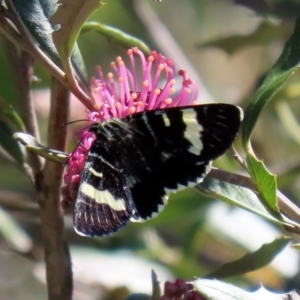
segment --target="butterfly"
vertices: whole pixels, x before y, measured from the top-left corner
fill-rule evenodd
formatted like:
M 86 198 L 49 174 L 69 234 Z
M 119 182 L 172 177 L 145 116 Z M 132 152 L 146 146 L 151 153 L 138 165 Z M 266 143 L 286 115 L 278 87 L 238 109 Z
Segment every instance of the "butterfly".
M 243 116 L 241 108 L 228 104 L 206 104 L 192 106 L 168 108 L 137 113 L 127 116 L 122 119 L 113 118 L 106 122 L 94 123 L 90 125 L 89 131 L 94 133 L 96 137 L 88 153 L 82 174 L 74 212 L 74 228 L 78 234 L 91 237 L 108 235 L 116 232 L 125 226 L 129 221 L 141 221 L 151 218 L 163 208 L 170 193 L 199 184 L 210 170 L 212 161 L 223 154 L 232 144 L 238 132 Z

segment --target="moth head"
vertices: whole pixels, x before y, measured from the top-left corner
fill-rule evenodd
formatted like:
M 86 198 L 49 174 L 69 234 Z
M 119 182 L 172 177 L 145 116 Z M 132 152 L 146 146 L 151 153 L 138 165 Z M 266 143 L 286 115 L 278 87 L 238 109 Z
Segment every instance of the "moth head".
M 100 123 L 96 122 L 98 123 L 92 123 L 89 127 L 89 131 L 95 133 L 96 134 L 100 126 Z

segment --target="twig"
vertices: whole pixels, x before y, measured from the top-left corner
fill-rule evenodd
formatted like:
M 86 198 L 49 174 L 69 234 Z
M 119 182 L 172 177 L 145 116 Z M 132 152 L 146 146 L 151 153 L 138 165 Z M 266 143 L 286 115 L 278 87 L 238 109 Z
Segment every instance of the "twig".
M 19 56 L 15 47 L 11 42 L 4 37 L 2 37 L 2 41 L 6 55 L 12 69 L 12 73 L 14 77 L 14 81 L 16 88 L 16 92 L 18 95 L 20 106 L 20 113 L 26 129 L 26 131 L 37 138 L 39 137 L 39 134 L 37 124 L 36 117 L 33 105 L 33 101 L 30 90 L 31 86 L 32 66 L 33 62 L 31 57 L 25 52 L 24 52 Z M 40 172 L 42 167 L 42 158 L 30 151 L 27 151 L 28 159 L 29 164 L 31 168 L 26 168 L 23 164 L 23 168 L 33 183 L 34 179 L 34 173 Z
M 0 32 L 5 35 L 8 39 L 18 47 L 23 50 L 29 53 L 33 58 L 37 60 L 59 81 L 75 95 L 88 109 L 92 111 L 94 110 L 93 103 L 87 94 L 82 91 L 78 85 L 74 87 L 74 85 L 69 85 L 65 77 L 65 73 L 52 62 L 39 47 L 24 24 L 14 6 L 11 0 L 6 0 L 8 8 L 9 6 L 9 11 L 5 11 L 2 6 L 2 15 L 0 11 Z M 7 20 L 6 17 L 12 20 L 17 29 L 18 29 L 19 33 L 15 31 Z
M 243 169 L 247 170 L 247 166 L 246 162 L 239 154 L 236 150 L 233 144 L 229 149 L 229 151 L 233 157 L 237 162 Z
M 60 205 L 60 189 L 63 170 L 63 165 L 49 161 L 46 161 L 45 166 L 41 174 L 37 178 L 37 195 L 40 207 L 40 211 L 41 225 L 44 237 L 48 295 L 48 300 L 71 300 L 72 296 L 72 280 L 71 263 L 69 251 L 67 243 L 65 239 L 64 231 L 63 212 Z M 69 94 L 68 90 L 64 88 L 62 84 L 53 78 L 51 91 L 52 91 L 51 107 L 48 128 L 48 146 L 60 150 L 64 150 L 66 142 L 66 128 L 61 129 L 62 124 L 66 123 L 68 119 L 69 109 Z
M 95 110 L 89 97 L 79 85 L 77 80 L 76 79 L 73 67 L 72 66 L 71 58 L 69 57 L 64 63 L 65 72 L 65 76 L 68 83 L 69 88 L 72 93 L 77 96 L 78 99 L 88 108 L 92 111 Z
M 252 179 L 250 177 L 243 175 L 231 173 L 226 171 L 215 168 L 212 168 L 208 176 L 212 178 L 221 180 L 232 184 L 244 187 L 250 189 L 255 192 L 258 193 L 256 186 Z M 285 196 L 277 189 L 277 194 L 278 206 L 282 212 L 292 219 L 299 223 L 300 223 L 300 208 L 298 207 Z
M 33 212 L 37 214 L 38 212 L 38 206 L 36 202 L 34 202 L 35 198 L 35 194 L 33 192 L 29 193 L 24 193 L 24 191 L 10 190 L 0 190 L 0 205 L 6 209 L 15 210 L 26 211 Z

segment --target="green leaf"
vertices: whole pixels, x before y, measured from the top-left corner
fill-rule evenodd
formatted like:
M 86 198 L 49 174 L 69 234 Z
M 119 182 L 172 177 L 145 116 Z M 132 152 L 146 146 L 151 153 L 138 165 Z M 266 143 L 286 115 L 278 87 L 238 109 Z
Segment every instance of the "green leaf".
M 267 45 L 274 39 L 280 36 L 285 36 L 289 32 L 288 28 L 277 22 L 272 21 L 268 19 L 264 19 L 261 23 L 256 30 L 252 33 L 248 35 L 234 35 L 223 38 L 214 39 L 197 45 L 197 48 L 214 47 L 220 48 L 225 51 L 229 54 L 233 54 L 246 47 L 260 46 Z
M 45 158 L 52 161 L 64 164 L 66 163 L 68 158 L 68 154 L 57 150 L 47 148 L 39 143 L 36 139 L 36 138 L 28 134 L 18 132 L 20 133 L 14 133 L 13 138 L 21 143 L 27 148 L 32 151 Z
M 0 145 L 17 161 L 22 164 L 24 161 L 24 157 L 19 145 L 16 141 L 12 138 L 13 132 L 8 124 L 0 119 Z
M 261 198 L 265 203 L 268 208 L 270 209 L 272 214 L 276 214 L 278 213 L 277 217 L 281 217 L 279 215 L 280 211 L 277 204 L 277 185 L 276 176 L 268 171 L 265 166 L 263 161 L 258 160 L 253 154 L 249 153 L 246 160 L 249 173 L 251 177 L 255 182 Z
M 45 1 L 33 0 L 29 1 L 19 0 L 12 0 L 15 7 L 19 13 L 21 18 L 31 33 L 41 46 L 51 57 L 57 65 L 61 65 L 59 56 L 54 44 L 50 33 L 53 31 L 52 27 L 48 19 L 54 14 L 58 7 L 57 0 L 49 0 Z
M 276 294 L 271 292 L 267 290 L 263 287 L 261 287 L 261 288 L 253 293 L 254 297 L 255 295 L 255 300 L 274 300 L 300 300 L 300 298 L 297 292 L 293 291 L 288 293 L 280 294 Z
M 197 292 L 201 295 L 205 297 L 205 299 L 224 300 L 224 299 L 229 300 L 255 300 L 254 296 L 247 292 L 230 284 L 225 283 L 217 280 L 199 279 L 193 282 L 192 281 L 193 286 L 193 290 Z
M 258 269 L 263 267 L 269 264 L 276 256 L 276 255 L 286 247 L 290 240 L 289 238 L 284 237 L 273 240 L 275 241 L 264 245 L 256 251 L 252 253 L 248 254 L 237 260 L 229 263 L 224 264 L 222 267 L 206 276 L 204 277 L 211 278 L 218 278 L 218 279 L 241 275 Z
M 98 8 L 103 5 L 100 0 L 76 0 L 78 1 L 70 0 L 61 0 L 60 5 L 55 15 L 51 18 L 51 22 L 55 28 L 57 28 L 53 34 L 53 40 L 59 53 L 64 65 L 66 65 L 66 62 L 69 58 L 72 53 L 83 24 L 90 15 Z
M 120 30 L 113 27 L 96 22 L 86 22 L 82 28 L 82 33 L 89 31 L 94 31 L 99 33 L 105 37 L 111 44 L 115 44 L 122 47 L 127 50 L 128 49 L 132 47 L 137 47 L 144 53 L 149 55 L 151 52 L 148 46 L 142 41 Z
M 199 185 L 197 185 L 197 190 L 203 194 L 208 197 L 219 199 L 227 203 L 244 209 L 254 213 L 267 219 L 278 224 L 289 226 L 293 226 L 291 221 L 287 220 L 283 215 L 279 214 L 271 214 L 269 210 L 265 207 L 256 194 L 249 189 L 215 179 L 206 177 L 204 181 Z
M 57 0 L 33 0 L 29 1 L 19 0 L 12 0 L 24 23 L 45 52 L 50 56 L 53 61 L 57 66 L 62 67 L 62 64 L 60 56 L 53 41 L 51 34 L 53 32 L 53 28 L 49 20 L 55 13 L 60 6 Z M 88 86 L 88 79 L 84 63 L 79 50 L 77 46 L 74 41 L 73 47 L 74 49 L 72 56 L 72 62 L 77 73 L 83 83 Z M 76 3 L 80 1 L 72 1 Z
M 79 74 L 83 84 L 89 89 L 89 83 L 84 63 L 80 52 L 76 42 L 82 26 L 83 24 L 90 15 L 93 12 L 102 5 L 103 5 L 100 0 L 76 0 L 78 1 L 70 0 L 60 0 L 59 3 L 60 4 L 55 14 L 51 18 L 51 23 L 55 30 L 52 35 L 53 41 L 60 56 L 63 66 L 67 71 L 69 63 L 69 58 L 72 57 L 72 63 L 75 67 L 75 69 Z
M 25 129 L 24 123 L 19 115 L 14 109 L 12 105 L 7 103 L 0 95 L 0 119 L 9 123 L 15 127 L 18 130 L 24 131 Z
M 201 279 L 197 279 L 196 281 L 192 282 L 194 291 L 198 292 L 200 295 L 204 296 L 207 300 L 211 299 L 216 300 L 259 300 L 274 299 L 278 300 L 282 299 L 283 300 L 287 299 L 294 300 L 299 300 L 298 294 L 294 291 L 289 293 L 283 294 L 278 294 L 272 293 L 268 291 L 262 287 L 258 290 L 252 293 L 247 292 L 239 288 L 227 283 L 222 282 L 217 280 Z
M 290 78 L 298 68 L 300 63 L 300 16 L 296 22 L 294 33 L 286 43 L 283 51 L 281 55 L 267 75 L 262 84 L 254 95 L 248 107 L 246 108 L 244 120 L 242 124 L 242 139 L 243 145 L 248 153 L 250 146 L 250 140 L 252 132 L 260 113 L 263 108 Z
M 258 16 L 267 16 L 274 17 L 282 19 L 282 18 L 289 22 L 296 18 L 299 14 L 300 9 L 300 5 L 299 1 L 291 0 L 262 0 L 258 1 L 248 0 L 235 0 L 234 2 L 239 5 L 243 5 L 249 8 L 255 12 Z

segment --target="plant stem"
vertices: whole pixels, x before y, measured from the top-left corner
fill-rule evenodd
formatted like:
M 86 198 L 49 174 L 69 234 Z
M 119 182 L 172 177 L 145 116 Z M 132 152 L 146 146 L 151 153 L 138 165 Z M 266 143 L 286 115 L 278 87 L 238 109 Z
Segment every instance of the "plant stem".
M 67 243 L 65 239 L 64 230 L 63 212 L 60 203 L 60 190 L 62 178 L 63 168 L 61 164 L 49 161 L 46 161 L 45 166 L 41 174 L 37 176 L 37 194 L 40 207 L 40 211 L 41 225 L 43 233 L 45 250 L 45 255 L 48 295 L 48 300 L 71 300 L 72 296 L 72 290 L 73 286 L 72 281 L 71 261 Z M 69 109 L 69 92 L 59 81 L 53 78 L 51 90 L 51 105 L 48 128 L 48 146 L 60 150 L 64 150 L 66 143 L 66 128 L 62 129 L 62 125 L 66 123 L 68 119 Z
M 12 70 L 12 74 L 14 78 L 15 89 L 18 96 L 18 103 L 20 104 L 19 111 L 25 126 L 26 132 L 32 135 L 38 139 L 39 138 L 39 134 L 36 117 L 33 104 L 33 100 L 31 96 L 31 81 L 33 70 L 33 59 L 29 54 L 25 52 L 21 52 L 21 55 L 18 54 L 17 50 L 13 44 L 9 40 L 2 36 L 2 41 L 3 47 Z M 24 163 L 23 169 L 27 174 L 32 182 L 34 182 L 34 173 L 40 172 L 42 168 L 42 159 L 31 151 L 27 151 L 28 161 L 30 168 L 28 168 Z

